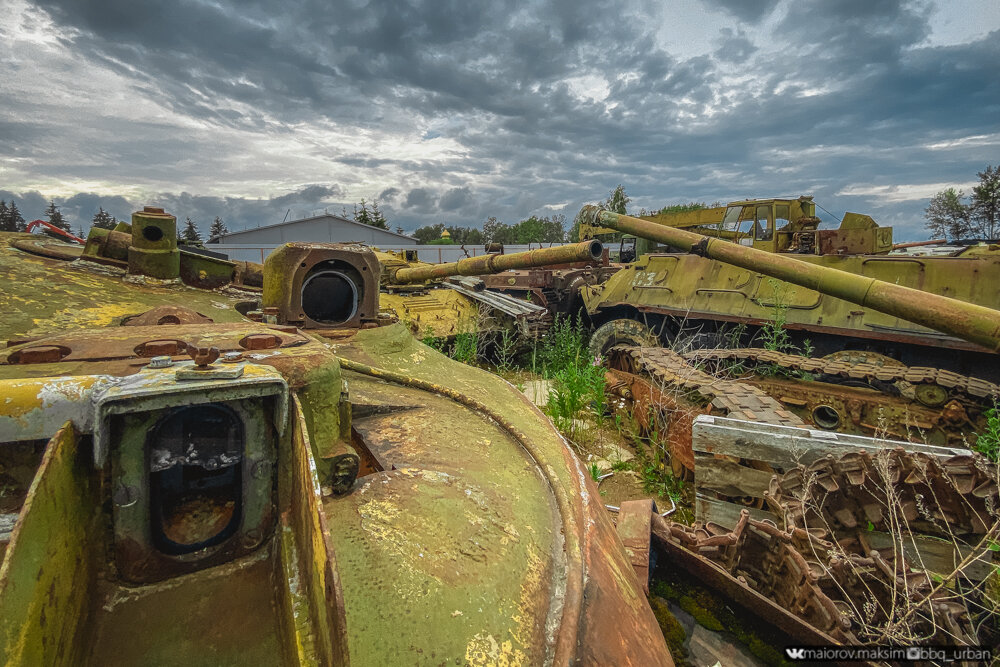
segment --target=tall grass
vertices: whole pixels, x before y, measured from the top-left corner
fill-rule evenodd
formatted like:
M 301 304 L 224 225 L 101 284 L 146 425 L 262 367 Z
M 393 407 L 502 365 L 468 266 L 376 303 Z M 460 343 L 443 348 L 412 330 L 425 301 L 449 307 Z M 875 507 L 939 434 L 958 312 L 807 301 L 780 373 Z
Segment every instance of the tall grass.
M 533 355 L 533 363 L 541 365 L 541 374 L 554 382 L 549 394 L 546 410 L 560 430 L 572 437 L 576 436 L 575 421 L 589 411 L 598 420 L 603 419 L 606 403 L 604 369 L 595 364 L 586 346 L 586 336 L 582 323 L 569 317 L 557 316 L 551 328 Z

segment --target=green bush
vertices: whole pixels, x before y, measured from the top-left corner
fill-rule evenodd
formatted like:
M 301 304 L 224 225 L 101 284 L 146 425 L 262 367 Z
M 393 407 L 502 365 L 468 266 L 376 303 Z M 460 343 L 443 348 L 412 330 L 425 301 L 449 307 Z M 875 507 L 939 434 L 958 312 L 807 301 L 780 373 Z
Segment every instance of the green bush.
M 577 365 L 567 365 L 556 372 L 553 377 L 553 386 L 549 393 L 547 410 L 561 430 L 570 430 L 571 423 L 584 409 L 593 405 L 596 415 L 602 415 L 606 401 L 604 379 L 604 369 L 591 363 L 586 354 L 580 358 L 584 362 Z
M 558 373 L 568 367 L 592 363 L 586 347 L 586 338 L 582 323 L 567 316 L 557 315 L 551 327 L 537 350 L 536 366 L 540 363 L 542 375 L 548 378 L 555 378 Z
M 983 413 L 987 420 L 987 426 L 985 431 L 978 435 L 974 448 L 993 462 L 1000 462 L 1000 415 L 996 406 Z
M 478 353 L 478 333 L 474 331 L 464 331 L 456 334 L 453 344 L 452 353 L 452 359 L 460 362 L 470 364 L 475 361 Z

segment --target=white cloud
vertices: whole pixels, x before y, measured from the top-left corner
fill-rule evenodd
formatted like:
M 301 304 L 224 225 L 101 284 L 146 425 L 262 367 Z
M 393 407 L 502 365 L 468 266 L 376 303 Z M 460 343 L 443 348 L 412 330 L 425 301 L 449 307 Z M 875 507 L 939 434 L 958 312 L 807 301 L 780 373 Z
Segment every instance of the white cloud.
M 868 185 L 862 184 L 850 185 L 838 191 L 836 195 L 867 197 L 880 200 L 884 202 L 893 203 L 928 199 L 940 191 L 952 187 L 968 192 L 977 182 L 955 183 L 940 182 L 938 183 L 887 185 Z
M 984 134 L 962 137 L 955 139 L 925 144 L 924 147 L 929 150 L 938 150 L 965 149 L 974 147 L 993 146 L 1000 146 L 1000 133 L 994 133 L 992 134 Z

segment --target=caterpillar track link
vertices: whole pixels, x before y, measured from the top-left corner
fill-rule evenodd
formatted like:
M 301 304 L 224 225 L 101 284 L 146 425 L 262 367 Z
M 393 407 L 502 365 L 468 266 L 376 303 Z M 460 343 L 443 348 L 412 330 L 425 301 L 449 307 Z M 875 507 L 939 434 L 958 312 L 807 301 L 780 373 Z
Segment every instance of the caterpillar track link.
M 799 466 L 772 478 L 767 500 L 782 509 L 786 525 L 824 535 L 831 541 L 838 541 L 846 534 L 863 528 L 866 532 L 893 530 L 896 522 L 904 521 L 910 531 L 947 539 L 983 536 L 1000 520 L 1000 490 L 998 486 L 998 466 L 979 455 L 955 456 L 946 459 L 896 448 L 874 457 L 869 452 L 850 452 L 838 458 L 826 457 L 806 466 Z
M 986 413 L 1000 396 L 1000 385 L 939 368 L 910 367 L 873 355 L 877 361 L 853 360 L 843 353 L 827 358 L 814 358 L 755 348 L 693 350 L 682 354 L 661 348 L 617 346 L 608 351 L 606 364 L 617 375 L 610 384 L 612 393 L 622 393 L 621 388 L 628 385 L 630 394 L 654 393 L 688 405 L 689 410 L 700 407 L 720 416 L 792 426 L 809 427 L 861 435 L 875 435 L 941 446 L 968 446 L 985 427 Z M 636 407 L 642 411 L 672 409 L 667 400 Z M 635 383 L 650 385 L 644 391 L 636 390 Z

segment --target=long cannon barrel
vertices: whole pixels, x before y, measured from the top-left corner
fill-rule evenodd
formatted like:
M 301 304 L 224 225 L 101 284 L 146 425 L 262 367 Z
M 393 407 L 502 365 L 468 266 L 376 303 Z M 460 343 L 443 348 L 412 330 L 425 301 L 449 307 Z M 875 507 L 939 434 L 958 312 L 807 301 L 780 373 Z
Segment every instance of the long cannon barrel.
M 667 227 L 629 216 L 606 211 L 591 205 L 580 211 L 582 220 L 680 248 L 702 256 L 763 274 L 826 294 L 981 345 L 994 352 L 1000 351 L 1000 311 L 985 307 L 807 262 L 785 255 L 771 253 L 676 228 Z
M 585 261 L 600 262 L 604 248 L 599 241 L 591 240 L 578 243 L 539 249 L 509 254 L 491 254 L 459 260 L 455 262 L 419 267 L 406 267 L 396 270 L 391 281 L 396 284 L 412 283 L 458 275 L 475 276 L 496 273 L 507 270 L 529 268 L 557 264 Z

